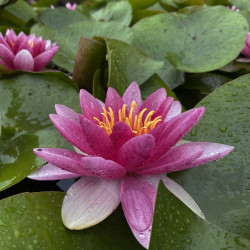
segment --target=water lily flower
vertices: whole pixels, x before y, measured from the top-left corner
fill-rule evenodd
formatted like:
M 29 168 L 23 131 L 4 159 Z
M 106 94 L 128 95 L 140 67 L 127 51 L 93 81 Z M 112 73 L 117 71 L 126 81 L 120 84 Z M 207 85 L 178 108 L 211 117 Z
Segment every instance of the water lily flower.
M 66 8 L 74 11 L 75 9 L 76 11 L 77 4 L 76 3 L 72 4 L 69 2 L 67 2 L 65 6 Z
M 227 8 L 232 10 L 233 11 L 239 12 L 239 9 L 235 8 L 237 7 L 233 5 L 231 8 L 228 6 L 227 7 Z
M 179 185 L 164 174 L 191 168 L 222 157 L 232 151 L 234 147 L 217 143 L 203 142 L 185 142 L 180 140 L 200 119 L 204 112 L 204 107 L 197 108 L 181 113 L 181 105 L 171 97 L 166 97 L 166 92 L 163 88 L 156 91 L 143 102 L 138 85 L 134 81 L 127 89 L 122 98 L 118 94 L 113 88 L 108 88 L 105 104 L 95 98 L 85 90 L 80 90 L 80 102 L 83 114 L 78 114 L 64 105 L 55 105 L 57 114 L 51 114 L 50 118 L 57 129 L 75 148 L 76 152 L 63 149 L 49 148 L 38 148 L 34 149 L 35 154 L 49 163 L 28 176 L 37 180 L 56 180 L 68 178 L 81 177 L 68 190 L 62 205 L 62 218 L 64 225 L 70 229 L 82 229 L 90 227 L 102 221 L 114 211 L 121 202 L 126 219 L 135 237 L 147 249 L 149 245 L 154 209 L 158 183 L 161 179 L 169 190 L 201 217 L 205 218 L 198 206 L 188 193 Z
M 245 63 L 249 63 L 250 61 L 250 32 L 248 32 L 246 39 L 244 48 L 242 49 L 241 54 L 242 54 L 246 57 L 244 58 L 240 58 L 236 59 L 236 61 Z
M 32 71 L 38 72 L 42 69 L 50 62 L 52 58 L 56 53 L 59 47 L 55 43 L 51 44 L 50 40 L 42 40 L 42 37 L 37 37 L 33 34 L 27 35 L 22 32 L 20 32 L 17 36 L 13 29 L 8 29 L 5 34 L 5 38 L 0 32 L 0 70 L 3 71 L 19 70 Z

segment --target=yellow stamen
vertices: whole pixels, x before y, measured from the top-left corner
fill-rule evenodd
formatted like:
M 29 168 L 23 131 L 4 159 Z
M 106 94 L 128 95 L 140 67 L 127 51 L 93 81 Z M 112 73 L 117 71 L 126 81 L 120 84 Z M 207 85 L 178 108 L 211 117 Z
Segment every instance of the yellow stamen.
M 28 42 L 31 47 L 32 49 L 34 45 L 34 42 L 28 41 Z
M 121 109 L 120 108 L 118 112 L 119 122 L 124 122 L 131 130 L 135 137 L 136 136 L 148 133 L 149 132 L 153 129 L 154 129 L 157 124 L 162 121 L 161 116 L 156 117 L 152 121 L 152 117 L 155 111 L 151 111 L 147 114 L 145 119 L 143 119 L 143 116 L 147 109 L 145 108 L 138 114 L 134 115 L 133 113 L 137 111 L 137 105 L 135 101 L 132 101 L 129 111 L 128 116 L 126 114 L 126 104 L 123 105 Z M 95 117 L 92 118 L 97 121 L 99 126 L 109 135 L 112 133 L 113 128 L 115 124 L 115 117 L 112 109 L 111 110 L 111 107 L 108 108 L 109 112 L 104 108 L 103 109 L 103 113 L 101 113 L 102 117 L 102 121 Z

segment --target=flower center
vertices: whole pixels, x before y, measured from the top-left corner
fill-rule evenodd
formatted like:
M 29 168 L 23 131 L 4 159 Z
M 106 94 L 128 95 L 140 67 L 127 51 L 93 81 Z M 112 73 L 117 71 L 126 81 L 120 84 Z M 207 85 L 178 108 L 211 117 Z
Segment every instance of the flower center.
M 119 122 L 123 122 L 127 124 L 128 125 L 135 136 L 146 134 L 153 129 L 154 129 L 157 124 L 158 123 L 162 121 L 161 116 L 156 117 L 152 121 L 152 117 L 155 111 L 150 111 L 147 115 L 143 122 L 142 117 L 144 116 L 143 115 L 147 109 L 146 108 L 141 111 L 138 115 L 133 116 L 134 109 L 137 108 L 137 104 L 134 100 L 131 104 L 128 117 L 127 115 L 126 117 L 126 104 L 123 105 L 122 109 L 119 109 Z M 104 108 L 103 109 L 104 113 L 101 113 L 103 117 L 103 119 L 101 122 L 98 118 L 94 117 L 92 118 L 95 120 L 100 124 L 98 124 L 109 136 L 112 132 L 112 130 L 115 124 L 113 111 L 109 106 L 108 111 Z
M 28 42 L 31 48 L 33 48 L 34 44 L 34 42 L 32 42 L 29 40 Z

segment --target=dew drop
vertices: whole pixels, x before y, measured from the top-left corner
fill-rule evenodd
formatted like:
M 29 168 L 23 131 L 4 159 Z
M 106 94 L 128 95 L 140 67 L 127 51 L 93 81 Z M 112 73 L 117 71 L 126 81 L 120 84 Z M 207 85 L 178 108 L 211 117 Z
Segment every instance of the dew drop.
M 138 234 L 140 235 L 138 235 L 140 239 L 145 239 L 145 234 L 141 233 Z

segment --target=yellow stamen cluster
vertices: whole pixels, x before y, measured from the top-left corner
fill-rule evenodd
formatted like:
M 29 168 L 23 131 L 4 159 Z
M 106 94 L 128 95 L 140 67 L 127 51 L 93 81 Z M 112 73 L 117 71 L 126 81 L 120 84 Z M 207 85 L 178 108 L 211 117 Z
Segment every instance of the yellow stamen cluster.
M 154 129 L 157 124 L 158 123 L 162 121 L 161 116 L 156 117 L 152 121 L 151 119 L 154 113 L 154 111 L 150 111 L 143 122 L 143 118 L 142 120 L 143 115 L 147 109 L 146 108 L 141 111 L 138 115 L 133 116 L 133 112 L 136 107 L 137 109 L 137 105 L 135 101 L 134 100 L 131 104 L 129 114 L 130 115 L 126 116 L 126 104 L 123 105 L 122 109 L 119 110 L 119 122 L 123 122 L 127 124 L 128 125 L 135 136 L 139 135 L 146 134 L 153 129 Z M 104 108 L 103 109 L 104 113 L 101 113 L 103 117 L 103 121 L 100 121 L 98 118 L 94 117 L 92 118 L 98 122 L 100 127 L 109 135 L 112 133 L 112 130 L 115 124 L 113 111 L 109 106 L 108 111 Z
M 28 41 L 28 42 L 31 47 L 32 49 L 34 45 L 34 42 Z

